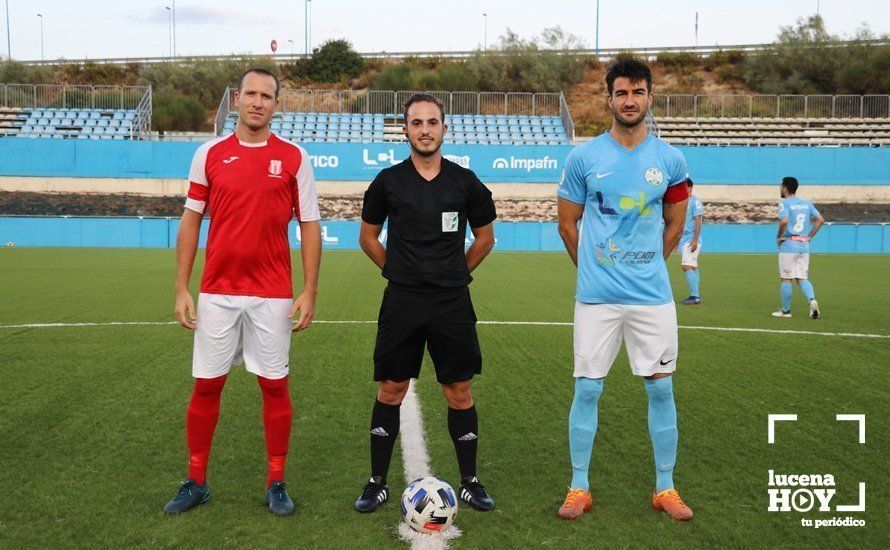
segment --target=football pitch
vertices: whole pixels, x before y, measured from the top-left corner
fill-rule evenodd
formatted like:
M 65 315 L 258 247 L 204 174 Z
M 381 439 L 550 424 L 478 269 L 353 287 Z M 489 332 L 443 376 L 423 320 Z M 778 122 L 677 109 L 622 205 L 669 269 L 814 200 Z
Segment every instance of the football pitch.
M 654 471 L 646 418 L 647 400 L 642 381 L 632 376 L 623 351 L 605 382 L 591 471 L 595 510 L 571 523 L 555 516 L 570 479 L 567 421 L 573 391 L 571 326 L 574 286 L 574 269 L 565 254 L 495 252 L 476 271 L 472 294 L 479 321 L 531 321 L 543 324 L 479 324 L 484 373 L 473 384 L 480 419 L 479 476 L 498 503 L 495 511 L 483 514 L 462 506 L 456 521 L 464 534 L 452 542 L 452 548 L 579 547 L 772 547 L 776 546 L 885 547 L 890 533 L 887 476 L 890 346 L 890 256 L 812 256 L 811 273 L 824 318 L 812 321 L 796 288 L 791 320 L 769 317 L 780 301 L 775 255 L 702 255 L 702 306 L 679 307 L 680 355 L 674 381 L 680 434 L 675 482 L 696 516 L 690 524 L 675 523 L 650 508 Z M 191 392 L 191 332 L 172 324 L 174 252 L 167 250 L 23 249 L 0 249 L 0 439 L 3 451 L 0 472 L 0 547 L 189 547 L 408 548 L 397 538 L 398 498 L 405 486 L 400 452 L 395 452 L 390 475 L 391 499 L 376 514 L 360 515 L 351 508 L 368 475 L 368 433 L 375 388 L 371 375 L 375 325 L 332 321 L 375 321 L 385 282 L 361 252 L 324 253 L 316 319 L 324 321 L 293 337 L 290 386 L 296 404 L 287 479 L 298 510 L 289 518 L 273 517 L 264 506 L 265 455 L 259 387 L 243 368 L 234 366 L 225 391 L 210 463 L 211 502 L 179 517 L 165 517 L 161 507 L 174 495 L 185 472 L 184 411 Z M 446 405 L 427 356 L 417 387 L 432 471 L 456 487 L 459 475 L 446 424 Z M 833 474 L 836 484 L 830 512 L 767 512 L 769 469 L 779 474 Z M 850 516 L 867 521 L 864 527 L 803 527 L 800 520 Z M 775 445 L 767 443 L 767 414 L 798 414 L 798 422 L 777 423 Z M 684 298 L 685 282 L 676 255 L 669 260 L 675 297 Z M 866 512 L 835 512 L 835 505 L 856 505 L 859 481 L 866 484 Z M 865 414 L 866 443 L 859 444 L 856 422 L 837 422 L 836 414 Z M 294 281 L 301 281 L 296 252 Z M 776 330 L 850 334 L 802 334 Z M 145 322 L 137 325 L 113 325 L 109 322 Z M 192 277 L 196 289 L 200 264 Z

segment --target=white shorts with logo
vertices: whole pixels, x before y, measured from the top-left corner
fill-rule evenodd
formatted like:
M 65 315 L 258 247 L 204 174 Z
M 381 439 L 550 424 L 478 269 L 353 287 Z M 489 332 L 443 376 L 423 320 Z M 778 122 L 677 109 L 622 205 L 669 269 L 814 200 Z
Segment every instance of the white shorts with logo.
M 809 253 L 780 253 L 778 255 L 780 278 L 787 279 L 808 279 L 809 257 Z
M 681 248 L 681 265 L 696 268 L 698 267 L 697 260 L 703 244 L 700 241 L 695 251 L 691 251 L 690 247 L 692 240 L 683 244 Z
M 279 379 L 288 375 L 292 323 L 288 316 L 293 303 L 292 299 L 269 298 L 201 293 L 198 298 L 193 358 L 193 377 L 198 378 L 214 378 L 228 374 L 231 365 L 245 363 L 246 371 L 270 379 Z
M 621 343 L 625 342 L 632 372 L 638 376 L 649 376 L 659 373 L 671 373 L 675 371 L 678 353 L 678 330 L 675 304 L 654 305 L 587 304 L 576 301 L 574 317 L 574 377 L 602 378 L 607 375 L 620 349 Z

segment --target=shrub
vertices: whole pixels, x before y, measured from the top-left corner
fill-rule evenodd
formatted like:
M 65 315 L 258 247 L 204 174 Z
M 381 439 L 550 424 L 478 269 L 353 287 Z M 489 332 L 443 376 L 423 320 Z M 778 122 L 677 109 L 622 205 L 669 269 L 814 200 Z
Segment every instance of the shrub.
M 162 131 L 192 131 L 205 129 L 207 125 L 206 112 L 199 102 L 193 97 L 176 92 L 169 91 L 153 94 L 153 104 L 152 129 Z

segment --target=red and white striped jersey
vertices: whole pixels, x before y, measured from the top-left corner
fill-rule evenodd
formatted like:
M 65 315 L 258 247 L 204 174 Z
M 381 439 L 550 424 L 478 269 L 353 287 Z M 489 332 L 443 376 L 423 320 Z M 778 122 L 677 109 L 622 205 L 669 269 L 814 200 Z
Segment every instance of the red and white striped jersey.
M 195 153 L 189 175 L 190 185 L 185 207 L 198 213 L 209 212 L 210 224 L 206 250 L 206 259 L 200 290 L 205 293 L 280 298 L 293 297 L 288 224 L 294 217 L 303 222 L 320 220 L 314 175 L 308 154 L 302 147 L 272 134 L 265 143 L 242 143 L 233 132 L 205 143 Z

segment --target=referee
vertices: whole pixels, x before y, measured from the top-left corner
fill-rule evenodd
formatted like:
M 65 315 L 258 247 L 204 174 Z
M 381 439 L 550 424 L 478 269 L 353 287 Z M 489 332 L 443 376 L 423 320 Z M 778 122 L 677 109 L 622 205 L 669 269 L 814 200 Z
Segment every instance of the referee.
M 410 158 L 380 172 L 365 192 L 359 245 L 388 280 L 380 309 L 374 360 L 374 380 L 380 383 L 371 418 L 371 477 L 354 505 L 359 512 L 372 512 L 388 498 L 387 474 L 400 422 L 400 406 L 412 379 L 418 377 L 426 344 L 448 403 L 448 428 L 455 447 L 461 478 L 459 497 L 477 510 L 490 511 L 495 503 L 476 476 L 478 418 L 471 394 L 471 378 L 481 372 L 481 354 L 475 327 L 476 319 L 468 288 L 472 272 L 494 247 L 493 222 L 497 216 L 491 194 L 473 172 L 443 158 L 440 150 L 446 130 L 443 104 L 430 94 L 413 94 L 404 105 L 405 125 L 403 129 L 411 147 Z M 465 236 L 468 223 L 476 240 L 465 250 Z M 379 240 L 383 224 L 388 219 L 387 248 Z

